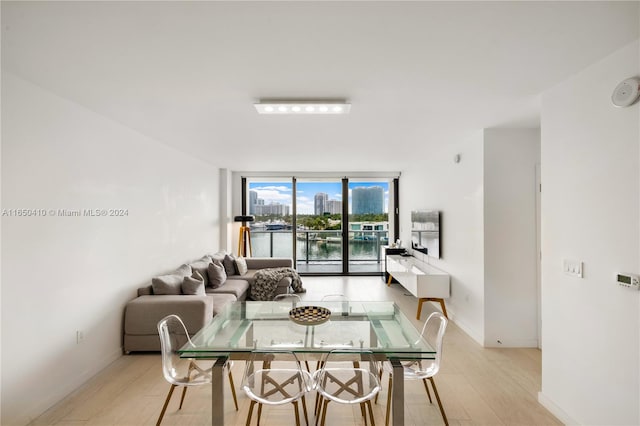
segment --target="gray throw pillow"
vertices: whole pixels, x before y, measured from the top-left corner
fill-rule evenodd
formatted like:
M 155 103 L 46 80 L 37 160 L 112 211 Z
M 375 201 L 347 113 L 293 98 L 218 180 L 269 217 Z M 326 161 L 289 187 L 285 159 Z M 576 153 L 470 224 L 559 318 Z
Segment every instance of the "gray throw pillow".
M 185 276 L 180 275 L 172 274 L 170 275 L 165 275 L 152 278 L 152 286 L 154 295 L 177 295 L 181 294 L 181 286 Z
M 209 286 L 213 288 L 217 288 L 224 284 L 227 278 L 227 274 L 223 265 L 216 261 L 210 263 L 208 267 Z
M 235 265 L 237 272 L 239 275 L 243 275 L 247 273 L 248 269 L 246 261 L 244 257 L 239 257 L 235 259 Z
M 236 272 L 235 259 L 236 259 L 234 255 L 230 255 L 226 254 L 224 258 L 223 263 L 225 271 L 227 275 L 227 276 L 236 275 L 237 271 Z
M 181 284 L 182 293 L 186 295 L 198 295 L 205 296 L 205 283 L 204 279 L 200 273 L 196 269 L 191 276 L 184 277 L 182 285 Z
M 204 286 L 208 285 L 208 266 L 211 261 L 210 258 L 206 258 L 208 259 L 202 259 L 192 263 L 190 265 L 193 271 L 197 271 L 200 274 L 204 281 Z
M 169 274 L 172 275 L 178 275 L 183 277 L 192 275 L 192 271 L 191 266 L 187 265 L 188 264 L 183 264 L 178 268 L 174 271 Z

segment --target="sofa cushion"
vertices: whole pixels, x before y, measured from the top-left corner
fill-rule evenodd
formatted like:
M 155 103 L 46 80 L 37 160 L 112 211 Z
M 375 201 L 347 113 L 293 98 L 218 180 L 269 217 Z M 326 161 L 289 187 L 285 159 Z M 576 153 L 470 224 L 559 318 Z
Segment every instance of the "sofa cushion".
M 249 288 L 249 284 L 246 280 L 242 279 L 232 279 L 228 278 L 225 283 L 221 286 L 215 289 L 209 286 L 205 290 L 207 294 L 231 294 L 235 296 L 238 300 L 242 301 L 246 299 L 248 292 Z
M 248 269 L 252 269 L 256 270 L 260 269 L 282 267 L 293 267 L 293 262 L 291 258 L 277 258 L 255 257 L 248 257 L 244 259 L 246 260 Z
M 225 270 L 227 276 L 234 275 L 237 273 L 235 263 L 235 256 L 233 255 L 226 254 L 223 260 L 223 263 Z
M 237 274 L 241 276 L 247 273 L 248 270 L 247 263 L 244 257 L 240 256 L 235 259 L 235 266 Z
M 213 303 L 210 296 L 196 296 L 186 297 L 182 295 L 150 295 L 139 297 L 128 302 L 126 306 L 124 330 L 125 334 L 138 335 L 154 335 L 158 339 L 157 323 L 168 314 L 176 314 L 183 320 L 190 334 L 196 333 L 203 325 L 210 321 L 213 315 Z
M 152 278 L 152 286 L 154 295 L 177 295 L 181 294 L 181 286 L 184 280 L 184 276 L 175 274 L 171 275 L 165 275 Z
M 200 273 L 196 269 L 191 276 L 184 277 L 183 282 L 181 286 L 182 294 L 189 295 L 196 295 L 205 296 L 205 282 L 203 278 Z
M 208 267 L 211 262 L 210 257 L 205 258 L 201 259 L 190 264 L 191 269 L 196 271 L 200 274 L 204 281 L 204 286 L 208 285 Z
M 150 285 L 143 287 L 137 289 L 137 295 L 140 296 L 149 295 L 153 295 L 153 287 Z
M 209 279 L 209 287 L 213 288 L 217 288 L 224 284 L 227 279 L 227 275 L 225 269 L 223 265 L 217 261 L 212 261 L 214 262 L 209 263 L 207 272 Z
M 222 311 L 227 304 L 234 302 L 238 300 L 233 294 L 221 293 L 219 294 L 209 295 L 213 300 L 213 316 L 217 315 L 222 312 Z

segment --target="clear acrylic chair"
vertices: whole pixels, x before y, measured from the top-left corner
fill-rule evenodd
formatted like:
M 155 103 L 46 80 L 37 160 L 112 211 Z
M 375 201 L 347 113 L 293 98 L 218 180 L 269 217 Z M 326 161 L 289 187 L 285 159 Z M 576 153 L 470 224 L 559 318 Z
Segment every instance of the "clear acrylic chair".
M 314 387 L 317 391 L 319 396 L 319 410 L 316 417 L 316 426 L 320 419 L 320 425 L 324 426 L 329 402 L 334 402 L 344 404 L 360 404 L 361 413 L 367 425 L 367 412 L 373 426 L 375 425 L 371 401 L 380 391 L 379 373 L 380 363 L 374 359 L 372 351 L 338 349 L 328 353 L 322 363 L 322 367 L 314 373 Z
M 427 382 L 428 380 L 431 384 L 445 425 L 449 424 L 434 381 L 434 376 L 439 372 L 442 355 L 442 347 L 443 339 L 448 321 L 446 317 L 440 312 L 433 312 L 427 319 L 424 324 L 421 335 L 436 351 L 435 359 L 431 360 L 418 360 L 407 362 L 403 362 L 404 372 L 403 380 L 422 380 L 430 402 L 433 403 Z M 391 405 L 392 387 L 393 378 L 392 369 L 388 367 L 389 377 L 389 384 L 387 398 L 387 404 L 385 420 L 385 426 L 389 426 L 389 421 Z
M 300 296 L 296 294 L 290 293 L 286 293 L 284 294 L 279 294 L 274 297 L 273 301 L 285 301 L 289 300 L 292 304 L 292 308 L 295 308 L 302 300 Z M 306 368 L 308 372 L 310 371 L 310 367 L 308 362 L 309 361 L 305 359 L 304 361 Z
M 211 368 L 205 369 L 196 363 L 196 360 L 192 358 L 181 358 L 177 351 L 186 344 L 193 346 L 185 326 L 181 319 L 176 315 L 169 315 L 159 321 L 157 326 L 159 333 L 161 344 L 162 368 L 164 377 L 171 385 L 163 406 L 162 410 L 157 421 L 157 426 L 161 424 L 163 418 L 173 393 L 177 386 L 183 386 L 183 390 L 180 402 L 179 408 L 181 410 L 188 386 L 197 386 L 211 383 Z M 228 375 L 234 402 L 236 410 L 238 410 L 237 400 L 232 376 L 230 363 L 227 363 Z
M 349 312 L 349 305 L 350 301 L 348 297 L 343 294 L 330 294 L 322 297 L 320 302 L 327 302 L 331 304 L 329 308 L 331 309 L 332 313 L 340 313 L 346 316 Z
M 301 400 L 306 424 L 308 425 L 308 419 L 305 396 L 311 389 L 312 381 L 310 374 L 302 369 L 296 354 L 290 351 L 271 351 L 255 350 L 247 362 L 242 384 L 242 388 L 247 396 L 251 399 L 251 403 L 246 423 L 249 426 L 251 421 L 254 406 L 258 403 L 258 417 L 257 422 L 259 426 L 263 405 L 280 405 L 292 403 L 294 407 L 296 425 L 300 426 L 298 401 Z M 256 370 L 254 365 L 262 361 L 262 368 Z
M 299 295 L 291 293 L 283 293 L 285 294 L 280 294 L 276 295 L 273 299 L 273 301 L 287 301 L 287 300 L 291 301 L 293 306 L 297 305 L 297 303 L 301 302 L 301 298 Z

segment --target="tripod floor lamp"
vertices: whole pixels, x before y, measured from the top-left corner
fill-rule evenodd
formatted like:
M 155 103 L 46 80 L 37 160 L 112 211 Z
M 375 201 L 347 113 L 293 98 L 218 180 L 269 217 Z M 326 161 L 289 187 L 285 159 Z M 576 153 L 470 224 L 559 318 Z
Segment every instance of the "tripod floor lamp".
M 242 215 L 234 217 L 234 222 L 241 222 L 242 224 L 239 231 L 238 248 L 238 256 L 246 257 L 247 255 L 252 256 L 252 248 L 251 244 L 250 227 L 246 225 L 249 222 L 253 222 L 256 218 L 252 215 Z

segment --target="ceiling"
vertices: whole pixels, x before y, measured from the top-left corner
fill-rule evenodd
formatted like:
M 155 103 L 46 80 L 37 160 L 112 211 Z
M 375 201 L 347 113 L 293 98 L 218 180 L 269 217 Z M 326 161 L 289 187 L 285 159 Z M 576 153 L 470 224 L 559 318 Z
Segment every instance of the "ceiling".
M 457 143 L 487 127 L 538 127 L 540 93 L 639 37 L 639 2 L 362 2 L 202 2 L 2 2 L 2 68 L 146 135 L 217 166 L 238 170 L 378 171 L 403 170 L 409 159 L 423 156 L 445 144 Z M 347 98 L 352 104 L 351 114 L 342 116 L 259 116 L 251 105 L 260 98 L 317 98 Z

